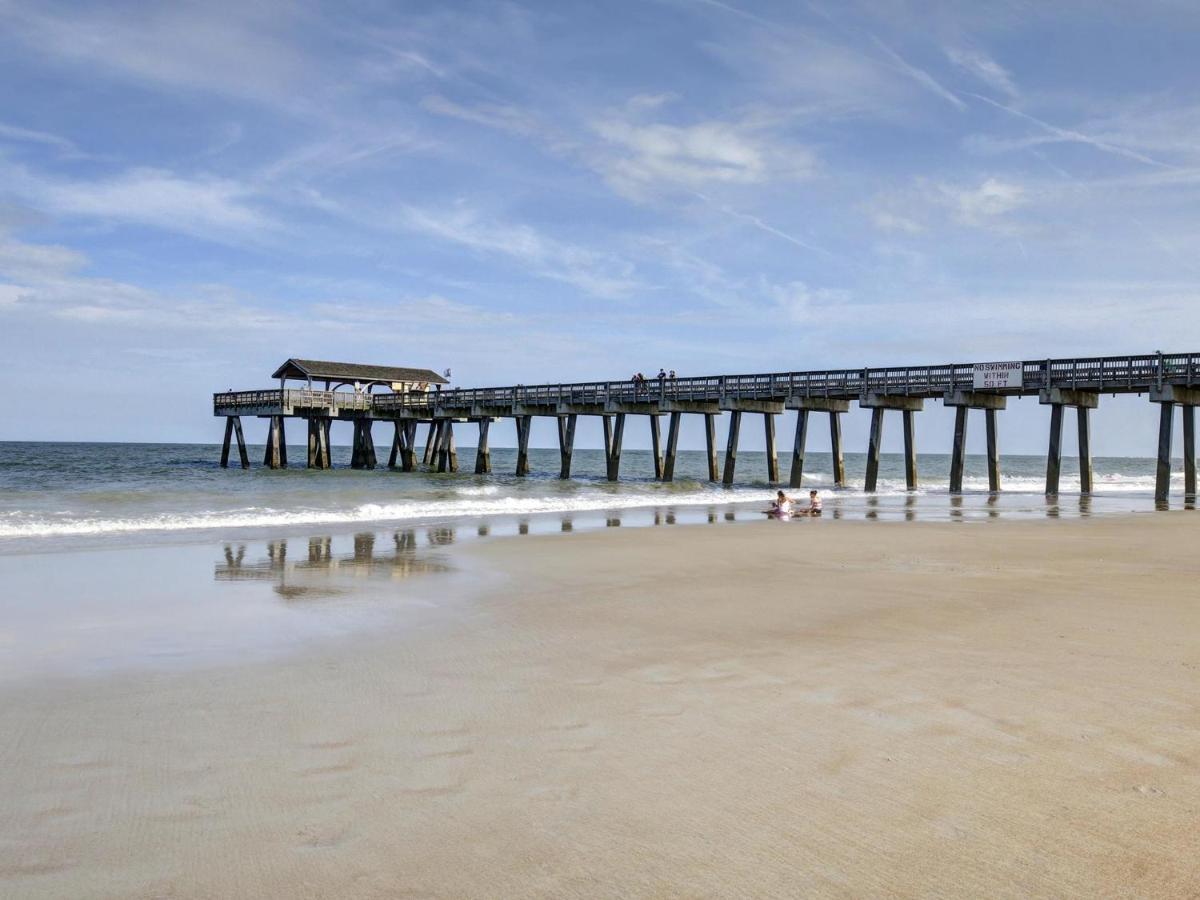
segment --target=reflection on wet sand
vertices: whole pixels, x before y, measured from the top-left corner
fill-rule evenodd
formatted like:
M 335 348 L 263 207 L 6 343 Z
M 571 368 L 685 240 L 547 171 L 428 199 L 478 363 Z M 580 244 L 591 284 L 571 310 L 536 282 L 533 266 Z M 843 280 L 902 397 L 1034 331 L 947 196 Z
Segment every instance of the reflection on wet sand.
M 378 553 L 376 532 L 355 533 L 351 553 L 335 553 L 331 536 L 312 537 L 307 540 L 307 554 L 289 558 L 289 540 L 281 539 L 267 542 L 265 558 L 248 561 L 246 544 L 225 544 L 223 549 L 224 561 L 214 567 L 214 581 L 276 581 L 274 591 L 287 599 L 310 598 L 336 595 L 340 590 L 327 583 L 310 584 L 305 582 L 315 577 L 324 578 L 349 575 L 356 577 L 377 577 L 401 579 L 416 575 L 448 571 L 447 564 L 417 555 L 421 544 L 419 533 L 415 528 L 394 531 L 388 552 Z M 425 546 L 444 546 L 455 542 L 454 528 L 439 526 L 425 531 Z

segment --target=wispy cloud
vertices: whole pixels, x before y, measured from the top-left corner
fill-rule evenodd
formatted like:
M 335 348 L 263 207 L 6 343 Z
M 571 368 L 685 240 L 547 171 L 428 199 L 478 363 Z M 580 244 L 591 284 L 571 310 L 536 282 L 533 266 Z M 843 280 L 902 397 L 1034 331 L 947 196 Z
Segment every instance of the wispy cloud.
M 16 142 L 31 143 L 54 148 L 61 152 L 73 155 L 77 154 L 78 150 L 74 143 L 57 135 L 42 131 L 22 127 L 0 122 L 0 140 L 7 140 Z
M 910 78 L 927 91 L 941 98 L 959 110 L 965 110 L 968 106 L 957 94 L 945 87 L 928 72 L 908 62 L 881 40 L 877 37 L 872 37 L 873 42 L 885 55 L 890 62 L 892 68 Z
M 1011 98 L 1017 97 L 1019 93 L 1009 72 L 985 53 L 977 49 L 961 47 L 949 47 L 944 50 L 950 61 L 972 75 L 978 78 L 994 89 Z
M 640 286 L 631 263 L 610 253 L 600 252 L 546 236 L 529 225 L 486 219 L 468 207 L 460 205 L 449 209 L 430 209 L 410 206 L 404 209 L 400 221 L 407 228 L 472 249 L 478 253 L 503 257 L 518 263 L 532 274 L 569 284 L 595 296 L 613 298 L 626 296 Z

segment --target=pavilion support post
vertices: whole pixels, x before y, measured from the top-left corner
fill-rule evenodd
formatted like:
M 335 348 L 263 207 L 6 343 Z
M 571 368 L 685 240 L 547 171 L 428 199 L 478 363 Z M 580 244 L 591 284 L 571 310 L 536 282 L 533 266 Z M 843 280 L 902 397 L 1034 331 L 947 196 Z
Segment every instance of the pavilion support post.
M 230 417 L 233 424 L 234 434 L 238 445 L 240 465 L 244 469 L 248 469 L 250 465 L 247 447 L 242 428 L 241 420 L 239 416 Z
M 307 420 L 307 469 L 319 468 L 318 453 L 318 446 L 319 442 L 316 433 L 319 427 L 317 420 L 310 416 Z
M 446 456 L 447 466 L 446 470 L 452 473 L 457 473 L 459 469 L 457 449 L 453 426 L 453 422 L 448 420 L 446 424 L 446 429 L 443 449 Z
M 570 479 L 577 419 L 577 414 L 557 417 L 558 432 L 560 453 L 560 479 Z
M 673 481 L 678 446 L 679 433 L 682 413 L 672 412 L 669 419 L 666 450 L 663 463 L 662 480 L 668 482 Z
M 775 417 L 773 413 L 764 413 L 764 430 L 767 461 L 767 471 L 769 483 L 774 484 L 779 482 L 779 468 L 776 443 Z
M 235 417 L 227 417 L 220 461 L 221 468 L 228 468 L 228 463 L 233 433 L 233 422 Z
M 424 447 L 422 463 L 429 466 L 433 461 L 433 455 L 435 447 L 435 437 L 437 428 L 439 423 L 435 420 L 431 420 L 429 426 Z
M 1156 473 L 1155 498 L 1157 502 L 1165 502 L 1169 499 L 1174 412 L 1174 402 L 1161 402 L 1160 407 L 1160 421 Z
M 797 415 L 789 482 L 789 487 L 797 489 L 802 487 L 802 483 L 809 413 L 808 409 L 798 409 Z
M 532 417 L 528 415 L 520 415 L 516 417 L 518 447 L 516 469 L 516 476 L 526 476 L 530 473 L 529 458 L 529 445 Z
M 831 451 L 834 483 L 836 487 L 843 487 L 846 483 L 845 466 L 842 445 L 842 439 L 840 413 L 832 411 L 829 413 L 830 419 Z
M 985 409 L 987 440 L 987 450 L 989 489 L 990 493 L 997 493 L 1001 490 L 1000 479 L 1000 467 L 998 443 L 997 409 Z
M 489 435 L 491 419 L 486 417 L 478 421 L 479 435 L 477 446 L 475 469 L 475 474 L 487 474 L 492 471 L 489 441 Z
M 713 482 L 718 481 L 718 467 L 716 437 L 716 413 L 704 413 L 708 475 L 708 481 Z
M 352 434 L 351 465 L 351 469 L 360 469 L 364 467 L 362 461 L 363 457 L 361 429 L 361 422 L 357 419 L 352 421 L 353 435 Z
M 1051 417 L 1047 463 L 1045 492 L 1047 496 L 1057 496 L 1059 492 L 1062 455 L 1062 440 L 1063 404 L 1056 403 L 1051 405 Z
M 1182 406 L 1185 489 L 1185 499 L 1194 500 L 1197 492 L 1195 430 L 1195 407 L 1190 404 Z
M 740 428 L 742 411 L 737 410 L 731 411 L 722 481 L 724 485 L 728 486 L 732 485 L 734 481 L 737 452 L 740 434 Z
M 911 410 L 902 410 L 903 420 L 904 442 L 906 487 L 908 491 L 916 491 L 918 484 L 918 478 L 915 436 L 915 412 Z
M 389 469 L 403 468 L 409 448 L 409 437 L 408 422 L 404 420 L 397 420 L 394 424 L 394 435 L 388 465 Z
M 878 474 L 884 415 L 885 409 L 881 407 L 874 407 L 872 411 L 864 491 L 871 493 L 876 491 L 877 487 Z
M 271 416 L 264 456 L 264 465 L 272 469 L 287 468 L 287 463 L 284 424 L 282 416 Z
M 362 419 L 364 451 L 364 463 L 366 468 L 373 470 L 377 465 L 377 457 L 373 441 L 372 424 L 372 420 Z
M 1076 407 L 1077 417 L 1078 451 L 1079 466 L 1080 488 L 1082 494 L 1091 494 L 1093 489 L 1093 466 L 1090 445 L 1090 410 L 1084 406 Z
M 615 482 L 619 477 L 619 470 L 625 422 L 625 413 L 617 413 L 610 418 L 605 416 L 605 435 L 607 480 Z
M 444 454 L 446 430 L 446 420 L 438 420 L 434 429 L 433 446 L 430 464 L 434 471 L 445 471 L 445 459 Z
M 663 480 L 663 463 L 659 417 L 655 415 L 648 416 L 650 427 L 653 459 L 654 463 L 655 479 L 660 481 Z
M 950 492 L 954 494 L 961 494 L 963 490 L 963 483 L 965 471 L 966 445 L 968 423 L 969 407 L 963 405 L 955 407 L 955 422 L 951 461 L 950 484 Z
M 330 465 L 327 438 L 327 420 L 323 417 L 308 417 L 308 451 L 307 468 L 329 469 Z

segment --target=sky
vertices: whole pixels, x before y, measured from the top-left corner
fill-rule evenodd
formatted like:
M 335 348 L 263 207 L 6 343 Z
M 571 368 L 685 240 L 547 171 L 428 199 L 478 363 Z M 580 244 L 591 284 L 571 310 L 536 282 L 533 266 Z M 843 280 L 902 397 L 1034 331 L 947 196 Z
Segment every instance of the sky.
M 685 375 L 1200 350 L 1200 6 L 1189 2 L 732 2 L 699 0 L 587 3 L 224 2 L 146 4 L 0 0 L 0 351 L 10 400 L 0 439 L 216 441 L 211 392 L 269 386 L 269 373 L 289 356 L 451 369 L 460 386 L 621 378 L 665 366 Z M 1097 453 L 1149 455 L 1157 413 L 1144 398 L 1104 399 L 1095 417 Z M 1005 415 L 1005 449 L 1044 453 L 1047 411 L 1025 400 Z M 950 442 L 946 413 L 933 409 L 920 423 L 920 449 L 945 451 Z M 847 416 L 847 441 L 864 439 L 867 414 Z M 534 443 L 551 444 L 552 425 L 539 423 Z

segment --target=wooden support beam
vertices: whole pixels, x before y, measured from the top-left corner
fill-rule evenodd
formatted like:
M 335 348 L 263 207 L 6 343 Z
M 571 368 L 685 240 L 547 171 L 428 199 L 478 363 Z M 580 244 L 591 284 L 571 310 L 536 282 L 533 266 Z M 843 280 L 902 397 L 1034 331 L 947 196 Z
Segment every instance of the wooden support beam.
M 242 428 L 240 416 L 233 416 L 231 419 L 233 423 L 234 432 L 238 446 L 240 463 L 243 469 L 248 469 L 250 465 L 247 447 Z
M 1155 499 L 1158 503 L 1166 502 L 1169 497 L 1174 411 L 1175 404 L 1171 402 L 1161 402 L 1160 407 L 1160 421 L 1156 473 Z
M 1080 479 L 1080 489 L 1082 494 L 1091 494 L 1093 489 L 1093 471 L 1092 456 L 1090 448 L 1090 433 L 1089 408 L 1080 405 L 1076 409 L 1077 415 L 1079 471 Z
M 424 449 L 422 463 L 429 466 L 433 461 L 433 455 L 435 448 L 435 437 L 438 424 L 437 420 L 431 420 L 429 424 Z
M 444 440 L 444 452 L 446 453 L 448 464 L 448 471 L 451 473 L 458 473 L 459 467 L 457 449 L 453 428 L 453 421 L 447 421 L 446 426 L 446 434 Z
M 725 486 L 733 485 L 736 465 L 737 450 L 739 441 L 742 410 L 731 410 L 726 452 L 722 481 Z
M 568 414 L 570 415 L 557 417 L 557 421 L 560 451 L 560 479 L 570 479 L 573 454 L 573 450 L 577 421 L 577 414 Z
M 484 417 L 478 421 L 479 434 L 475 466 L 475 474 L 487 474 L 492 471 L 489 440 L 489 434 L 491 421 L 491 417 Z
M 809 414 L 809 410 L 802 408 L 797 411 L 797 417 L 790 474 L 789 487 L 798 489 L 802 486 L 802 482 Z
M 989 489 L 990 493 L 997 493 L 1001 490 L 1000 477 L 1000 464 L 998 446 L 998 432 L 997 409 L 985 409 L 986 422 Z
M 517 427 L 518 447 L 516 469 L 516 476 L 525 476 L 529 474 L 530 468 L 528 454 L 532 415 L 520 415 L 515 418 Z
M 705 413 L 705 429 L 708 473 L 708 481 L 713 482 L 718 481 L 718 466 L 716 444 L 716 414 L 710 413 Z
M 609 424 L 609 417 L 605 417 L 606 460 L 607 480 L 615 482 L 619 477 L 619 470 L 626 413 L 616 413 Z
M 373 470 L 377 465 L 377 460 L 376 453 L 373 441 L 372 424 L 371 420 L 362 420 L 363 427 L 364 457 L 365 467 Z
M 905 463 L 906 485 L 907 490 L 912 491 L 917 489 L 918 484 L 917 461 L 915 443 L 915 413 L 912 409 L 902 411 L 903 423 Z
M 264 465 L 272 469 L 287 468 L 286 447 L 283 418 L 282 416 L 271 416 L 269 420 L 269 427 L 264 456 Z
M 431 464 L 435 472 L 445 472 L 447 464 L 446 441 L 448 421 L 443 419 L 437 421 L 434 437 L 434 446 Z
M 679 434 L 682 412 L 671 412 L 669 420 L 666 451 L 663 463 L 662 480 L 668 482 L 673 481 L 678 445 Z
M 398 419 L 394 424 L 394 434 L 388 461 L 388 469 L 395 469 L 402 455 L 404 440 L 404 423 Z
M 1045 492 L 1047 496 L 1057 496 L 1059 492 L 1062 454 L 1062 438 L 1063 404 L 1056 403 L 1051 405 L 1051 415 Z
M 307 420 L 307 468 L 314 469 L 329 469 L 327 462 L 327 453 L 323 453 L 324 426 L 322 417 L 310 416 Z
M 874 406 L 872 410 L 864 490 L 869 493 L 877 491 L 877 484 L 885 407 L 881 406 Z
M 649 419 L 655 475 L 656 480 L 663 480 L 663 460 L 661 446 L 661 438 L 659 420 L 659 416 L 651 415 Z
M 774 414 L 768 412 L 763 414 L 764 420 L 764 428 L 768 478 L 769 483 L 774 484 L 779 482 L 779 467 L 776 447 L 775 420 Z
M 969 406 L 956 406 L 955 411 L 955 421 L 951 461 L 950 484 L 949 491 L 954 494 L 961 494 L 963 490 L 963 482 L 965 471 L 966 443 L 968 422 Z
M 1185 499 L 1194 500 L 1197 492 L 1196 457 L 1195 438 L 1195 407 L 1189 404 L 1182 406 L 1185 486 Z
M 326 417 L 319 418 L 318 449 L 318 453 L 322 468 L 327 470 L 332 468 L 331 452 L 329 439 L 331 420 Z
M 236 417 L 227 417 L 220 461 L 221 468 L 228 468 L 228 463 L 233 433 L 233 419 Z
M 832 466 L 835 486 L 840 487 L 844 486 L 846 482 L 845 468 L 842 444 L 840 413 L 833 410 L 829 411 L 830 423 Z

